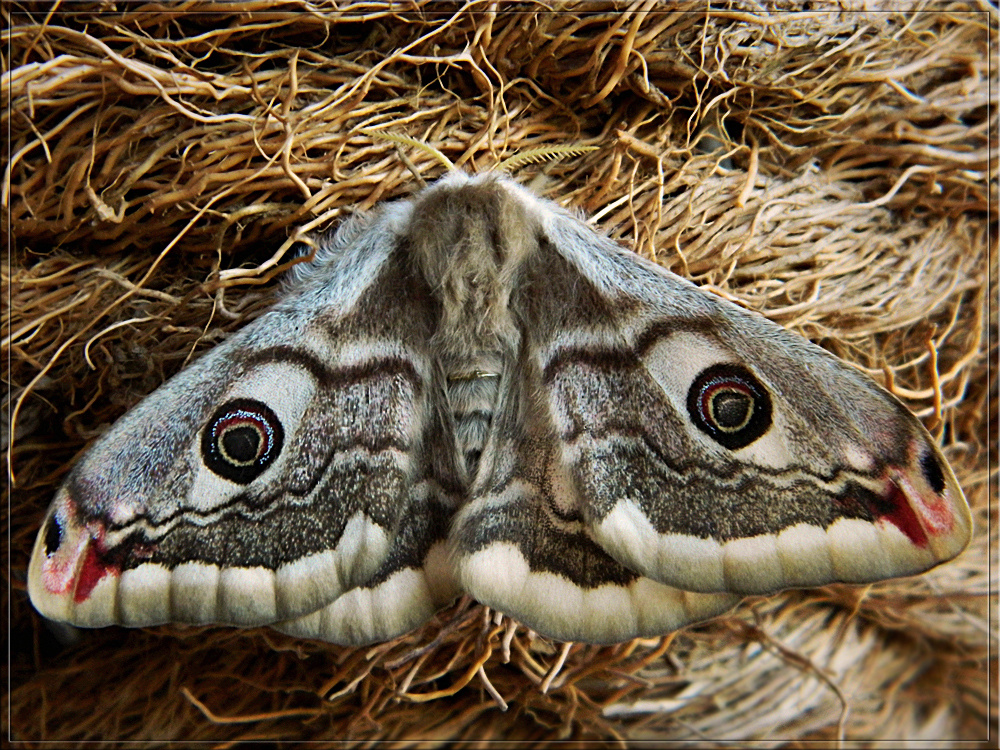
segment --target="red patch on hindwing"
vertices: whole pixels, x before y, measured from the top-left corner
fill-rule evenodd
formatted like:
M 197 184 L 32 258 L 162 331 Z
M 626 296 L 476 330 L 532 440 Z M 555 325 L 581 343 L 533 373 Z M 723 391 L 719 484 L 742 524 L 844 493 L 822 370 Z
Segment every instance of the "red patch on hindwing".
M 121 573 L 119 565 L 108 564 L 101 559 L 96 549 L 96 544 L 92 542 L 87 546 L 83 561 L 77 573 L 77 581 L 74 593 L 74 602 L 79 603 L 87 600 L 101 579 L 110 574 L 116 576 Z
M 948 484 L 944 470 L 937 456 L 929 449 L 914 441 L 910 448 L 911 464 L 918 463 L 920 471 L 892 469 L 885 476 L 888 489 L 876 510 L 877 517 L 884 519 L 897 527 L 918 547 L 928 547 L 929 537 L 939 537 L 953 533 L 956 519 L 948 492 Z M 919 451 L 923 452 L 918 462 L 911 460 Z
M 906 535 L 914 545 L 924 548 L 928 546 L 928 538 L 918 517 L 904 493 L 894 481 L 889 481 L 889 492 L 883 497 L 884 503 L 891 508 L 888 513 L 880 513 L 879 517 L 891 523 Z
M 109 548 L 107 534 L 109 520 L 106 516 L 87 519 L 79 510 L 77 504 L 67 495 L 60 498 L 55 512 L 47 518 L 45 527 L 41 534 L 41 551 L 43 555 L 41 577 L 45 590 L 57 596 L 71 596 L 77 604 L 89 600 L 101 580 L 108 576 L 120 576 L 122 571 L 154 556 L 157 544 L 145 539 L 140 532 L 135 532 L 122 540 L 119 530 L 115 544 Z

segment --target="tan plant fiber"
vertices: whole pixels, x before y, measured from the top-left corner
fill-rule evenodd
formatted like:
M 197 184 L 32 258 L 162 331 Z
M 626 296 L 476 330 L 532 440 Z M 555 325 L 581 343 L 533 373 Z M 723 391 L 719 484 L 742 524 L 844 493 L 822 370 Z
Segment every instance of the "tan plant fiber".
M 10 138 L 3 167 L 3 340 L 9 502 L 10 701 L 3 732 L 16 740 L 152 747 L 203 740 L 222 748 L 244 740 L 283 740 L 286 747 L 435 746 L 523 740 L 571 747 L 652 739 L 699 747 L 800 745 L 809 741 L 895 747 L 903 740 L 984 740 L 997 715 L 987 687 L 992 673 L 987 552 L 996 539 L 988 492 L 997 464 L 986 433 L 997 417 L 996 393 L 987 387 L 997 328 L 986 307 L 999 291 L 987 272 L 996 262 L 996 149 L 995 9 L 974 3 L 871 3 L 751 3 L 507 3 L 359 2 L 4 4 L 3 125 Z M 352 213 L 412 192 L 444 171 L 426 152 L 367 136 L 362 129 L 395 133 L 432 145 L 463 170 L 484 170 L 531 148 L 598 146 L 595 150 L 515 168 L 515 179 L 592 217 L 594 224 L 635 251 L 825 346 L 892 388 L 939 438 L 974 509 L 976 538 L 962 557 L 925 575 L 866 587 L 831 586 L 747 601 L 729 615 L 661 638 L 601 647 L 552 643 L 465 598 L 404 638 L 359 650 L 297 640 L 263 629 L 163 627 L 70 632 L 46 625 L 28 603 L 25 581 L 29 552 L 46 506 L 78 454 L 125 411 L 192 359 L 265 310 L 279 296 L 281 272 L 313 238 Z

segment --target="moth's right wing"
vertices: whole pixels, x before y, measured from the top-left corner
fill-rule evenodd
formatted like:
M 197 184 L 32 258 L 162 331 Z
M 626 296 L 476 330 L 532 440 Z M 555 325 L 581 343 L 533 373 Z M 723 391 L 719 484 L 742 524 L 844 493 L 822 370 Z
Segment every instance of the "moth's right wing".
M 466 591 L 543 633 L 560 639 L 605 642 L 661 633 L 720 612 L 743 596 L 836 582 L 863 583 L 921 572 L 960 553 L 971 536 L 971 514 L 951 469 L 927 431 L 894 397 L 822 349 L 621 249 L 557 207 L 506 183 L 510 194 L 525 207 L 525 240 L 536 243 L 511 304 L 522 324 L 523 341 L 514 368 L 501 385 L 502 399 L 469 504 L 456 516 L 452 539 L 460 584 Z

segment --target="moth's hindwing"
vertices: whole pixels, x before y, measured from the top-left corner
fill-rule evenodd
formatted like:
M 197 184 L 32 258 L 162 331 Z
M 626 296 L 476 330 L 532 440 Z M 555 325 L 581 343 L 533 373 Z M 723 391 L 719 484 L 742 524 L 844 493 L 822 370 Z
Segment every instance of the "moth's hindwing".
M 440 516 L 430 524 L 425 474 L 429 466 L 426 435 L 433 406 L 427 345 L 435 318 L 428 290 L 414 276 L 388 233 L 375 231 L 380 215 L 370 225 L 345 229 L 280 305 L 169 381 L 117 423 L 78 463 L 55 499 L 36 542 L 29 571 L 29 591 L 34 605 L 47 617 L 85 626 L 154 624 L 168 622 L 262 625 L 288 620 L 326 609 L 346 592 L 376 585 L 374 580 L 421 570 L 425 553 L 443 536 Z M 340 633 L 347 642 L 365 642 L 394 634 L 392 622 L 408 629 L 411 621 L 384 606 L 381 621 L 347 628 Z M 406 528 L 406 543 L 415 548 L 401 554 L 397 541 L 403 516 L 425 518 L 427 523 Z M 425 589 L 412 592 L 406 605 L 434 609 Z M 340 609 L 364 621 L 346 602 Z
M 317 639 L 343 644 L 360 645 L 387 640 L 416 628 L 432 617 L 435 612 L 459 594 L 451 572 L 447 551 L 448 530 L 456 501 L 430 482 L 424 482 L 413 489 L 415 499 L 402 519 L 388 556 L 368 581 L 348 591 L 325 607 L 298 618 L 273 625 L 275 629 L 290 635 Z
M 540 633 L 560 640 L 610 644 L 643 635 L 660 635 L 726 611 L 737 603 L 739 598 L 725 593 L 695 593 L 662 584 L 620 563 L 594 540 L 578 505 L 571 468 L 561 460 L 559 440 L 545 424 L 530 424 L 522 440 L 515 437 L 520 431 L 504 429 L 504 411 L 491 453 L 498 457 L 485 481 L 456 519 L 453 537 L 460 586 L 479 600 L 514 617 Z M 521 395 L 530 399 L 530 381 Z M 541 412 L 528 408 L 526 414 Z

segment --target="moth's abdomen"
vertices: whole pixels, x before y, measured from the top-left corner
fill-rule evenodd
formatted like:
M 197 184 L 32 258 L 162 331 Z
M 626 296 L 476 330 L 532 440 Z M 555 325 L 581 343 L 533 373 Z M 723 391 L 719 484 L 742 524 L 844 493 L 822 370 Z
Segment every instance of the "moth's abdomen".
M 466 481 L 471 482 L 478 470 L 480 459 L 488 438 L 499 390 L 500 373 L 476 368 L 449 373 L 447 380 L 447 397 L 455 428 L 456 464 L 463 468 Z

